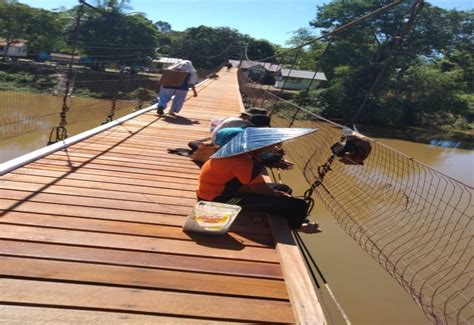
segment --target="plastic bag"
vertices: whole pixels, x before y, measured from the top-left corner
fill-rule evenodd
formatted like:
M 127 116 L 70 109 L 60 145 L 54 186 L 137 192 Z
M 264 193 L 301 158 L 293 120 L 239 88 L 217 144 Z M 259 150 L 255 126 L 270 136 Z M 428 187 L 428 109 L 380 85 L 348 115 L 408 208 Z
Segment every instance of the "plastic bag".
M 194 207 L 191 213 L 187 218 L 182 228 L 187 231 L 202 232 L 210 234 L 221 235 L 226 233 L 234 221 L 241 210 L 241 206 L 205 201 L 198 201 Z

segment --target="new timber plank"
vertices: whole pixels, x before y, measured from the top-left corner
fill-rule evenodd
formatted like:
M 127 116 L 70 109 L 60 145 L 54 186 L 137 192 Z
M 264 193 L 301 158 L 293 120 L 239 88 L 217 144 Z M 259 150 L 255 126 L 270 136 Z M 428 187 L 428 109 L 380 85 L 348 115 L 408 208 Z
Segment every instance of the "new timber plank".
M 162 289 L 185 292 L 204 293 L 216 293 L 236 296 L 263 297 L 284 300 L 289 298 L 283 281 L 231 276 L 226 275 L 206 274 L 176 271 L 138 268 L 134 267 L 114 266 L 72 262 L 0 256 L 0 276 L 18 276 L 18 268 L 24 270 L 20 277 L 34 279 L 44 279 L 96 284 L 109 284 L 135 288 L 149 288 Z
M 37 202 L 45 202 L 91 207 L 99 206 L 104 208 L 117 209 L 132 211 L 141 211 L 159 213 L 165 213 L 181 215 L 187 215 L 191 210 L 191 206 L 181 206 L 177 200 L 172 200 L 172 202 L 168 203 L 166 198 L 159 200 L 162 202 L 155 202 L 151 203 L 147 202 L 125 201 L 117 199 L 109 199 L 69 195 L 51 194 L 44 192 L 46 191 L 36 192 L 9 190 L 0 189 L 0 197 L 7 199 L 21 200 L 27 200 Z
M 135 324 L 165 324 L 176 323 L 177 319 L 173 317 L 137 314 L 121 312 L 111 312 L 69 309 L 66 311 L 62 309 L 46 307 L 16 306 L 0 304 L 0 314 L 3 322 L 7 324 L 19 325 L 28 324 Z M 187 325 L 194 324 L 208 325 L 217 324 L 225 324 L 229 323 L 236 324 L 245 324 L 237 322 L 195 319 L 180 317 L 179 324 Z
M 41 184 L 46 184 L 53 183 L 56 185 L 71 188 L 75 187 L 80 188 L 94 189 L 112 191 L 120 193 L 121 192 L 139 193 L 146 194 L 170 196 L 174 197 L 179 196 L 186 198 L 191 198 L 195 200 L 195 191 L 182 189 L 177 190 L 164 187 L 158 187 L 159 184 L 152 184 L 156 186 L 139 186 L 116 182 L 113 180 L 108 181 L 105 177 L 100 178 L 101 181 L 93 179 L 93 177 L 86 177 L 85 180 L 69 177 L 58 179 L 54 177 L 49 177 L 42 175 L 38 176 L 30 174 L 8 174 L 0 180 L 0 184 L 5 184 L 4 181 L 12 181 L 24 184 L 28 183 Z
M 171 292 L 167 291 L 123 288 L 104 286 L 12 279 L 1 279 L 0 284 L 0 302 L 7 303 L 16 303 L 36 305 L 45 305 L 53 307 L 73 307 L 92 308 L 124 312 L 131 311 L 180 316 L 183 315 L 213 319 L 218 319 L 225 315 L 226 319 L 254 322 L 260 322 L 265 321 L 270 322 L 287 323 L 293 321 L 291 305 L 287 302 L 247 298 Z
M 177 197 L 176 193 L 161 193 L 162 195 L 149 194 L 145 193 L 140 193 L 128 191 L 118 191 L 110 189 L 98 189 L 93 187 L 90 183 L 85 187 L 77 187 L 71 184 L 73 186 L 66 186 L 58 185 L 53 183 L 46 186 L 44 184 L 27 182 L 0 180 L 0 188 L 13 191 L 13 190 L 35 192 L 42 190 L 43 193 L 74 195 L 85 197 L 112 199 L 116 199 L 126 201 L 142 202 L 147 203 L 151 202 L 155 203 L 180 204 L 188 206 L 194 206 L 196 199 L 195 197 Z
M 185 256 L 152 252 L 141 252 L 128 250 L 110 249 L 54 244 L 0 239 L 0 254 L 7 256 L 16 256 L 51 259 L 70 261 L 78 261 L 98 264 L 111 265 L 133 266 L 145 268 L 175 270 L 179 270 L 212 274 L 219 274 L 245 276 L 261 278 L 282 279 L 281 269 L 279 265 L 275 263 L 254 262 L 237 260 L 216 259 L 205 257 Z
M 13 211 L 23 212 L 40 213 L 42 211 L 46 214 L 57 216 L 64 216 L 121 221 L 135 222 L 149 224 L 176 226 L 182 227 L 185 216 L 172 214 L 135 211 L 131 212 L 126 210 L 89 207 L 76 206 L 51 202 L 35 202 L 31 200 L 20 202 L 13 200 L 0 199 L 0 217 L 1 217 Z M 256 222 L 251 219 L 247 218 L 245 212 L 237 218 L 231 228 L 232 231 L 239 231 L 244 233 L 257 234 L 271 234 L 263 218 Z M 249 225 L 250 221 L 253 224 Z
M 154 184 L 164 183 L 171 184 L 169 186 L 174 189 L 173 184 L 179 188 L 184 187 L 187 189 L 196 189 L 197 184 L 197 180 L 176 178 L 160 175 L 129 173 L 121 171 L 113 171 L 109 170 L 105 173 L 105 171 L 85 168 L 77 169 L 65 166 L 57 166 L 45 164 L 38 162 L 31 163 L 20 169 L 26 171 L 27 174 L 29 170 L 34 170 L 36 169 L 56 172 L 60 172 L 64 175 L 60 177 L 65 177 L 73 173 L 76 175 L 88 175 L 113 177 L 117 181 L 123 179 L 131 182 L 136 181 L 147 181 L 154 182 Z
M 186 241 L 158 238 L 151 238 L 128 235 L 108 234 L 47 228 L 20 226 L 4 224 L 0 230 L 0 238 L 4 239 L 32 241 L 94 247 L 129 249 L 140 251 L 145 251 L 196 256 L 205 256 L 219 258 L 238 259 L 252 261 L 273 262 L 277 262 L 278 258 L 274 250 L 265 248 L 251 247 L 240 247 L 240 249 L 233 249 L 226 247 L 196 245 L 196 243 Z
M 20 174 L 32 176 L 53 177 L 57 179 L 76 179 L 88 181 L 104 182 L 111 183 L 142 186 L 149 187 L 160 187 L 191 191 L 195 192 L 196 187 L 193 183 L 189 184 L 189 182 L 183 183 L 171 183 L 172 178 L 156 177 L 158 176 L 151 175 L 146 179 L 126 177 L 127 173 L 112 173 L 102 174 L 82 173 L 78 171 L 71 173 L 59 171 L 54 169 L 50 170 L 37 168 L 33 168 L 32 165 L 28 165 L 28 168 L 20 168 L 8 174 L 1 176 L 5 179 L 13 178 Z
M 0 223 L 6 224 L 23 225 L 63 229 L 91 231 L 105 233 L 126 234 L 139 236 L 185 240 L 192 240 L 210 244 L 220 244 L 223 246 L 239 248 L 242 246 L 269 247 L 273 247 L 273 241 L 271 235 L 247 234 L 240 234 L 230 231 L 227 236 L 210 237 L 203 234 L 195 234 L 191 235 L 183 231 L 180 226 L 170 226 L 156 225 L 140 223 L 122 222 L 107 220 L 101 220 L 78 218 L 63 216 L 56 216 L 34 213 L 28 213 L 11 211 L 0 218 Z

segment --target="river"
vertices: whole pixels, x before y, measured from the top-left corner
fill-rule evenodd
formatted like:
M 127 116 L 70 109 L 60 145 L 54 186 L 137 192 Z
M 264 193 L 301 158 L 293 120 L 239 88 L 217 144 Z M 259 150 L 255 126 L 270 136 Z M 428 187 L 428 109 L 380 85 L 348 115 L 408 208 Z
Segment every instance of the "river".
M 28 94 L 16 92 L 0 92 L 0 136 L 4 137 L 0 142 L 0 163 L 4 162 L 43 147 L 47 144 L 52 127 L 59 125 L 59 115 L 62 105 L 62 97 L 53 96 L 46 94 Z M 67 116 L 68 125 L 66 126 L 69 136 L 75 135 L 84 131 L 101 125 L 110 111 L 111 104 L 110 100 L 90 98 L 73 97 L 69 99 L 70 110 Z M 114 120 L 131 112 L 137 103 L 125 101 L 117 101 L 117 110 L 114 116 Z M 15 136 L 16 132 L 23 135 Z
M 390 324 L 417 325 L 429 324 L 428 320 L 403 289 L 371 258 L 344 232 L 325 209 L 318 205 L 315 209 L 315 217 L 324 231 L 320 234 L 303 236 L 331 288 L 353 324 L 370 325 Z M 452 177 L 470 185 L 474 185 L 474 151 L 439 147 L 405 141 L 389 139 L 378 139 L 382 142 Z M 49 128 L 0 141 L 0 163 L 40 148 L 44 146 L 49 136 Z M 301 195 L 307 186 L 300 172 L 295 170 L 283 174 L 283 181 L 289 184 L 294 188 L 297 195 Z M 329 309 L 328 318 L 329 324 L 345 324 L 327 292 L 323 292 L 320 296 L 323 306 L 327 304 Z M 72 136 L 84 130 L 98 126 L 103 118 L 69 125 L 68 130 Z M 118 112 L 116 117 L 129 113 L 131 109 Z
M 313 217 L 321 226 L 324 232 L 314 235 L 303 235 L 304 240 L 340 304 L 353 324 L 368 325 L 422 325 L 430 323 L 421 310 L 412 300 L 400 285 L 352 240 L 340 227 L 329 213 L 318 203 L 313 212 Z M 474 186 L 474 151 L 460 149 L 446 148 L 400 140 L 378 138 L 379 141 L 420 161 L 470 186 Z M 296 195 L 302 195 L 308 186 L 298 170 L 282 173 L 282 180 L 293 187 Z M 328 292 L 323 290 L 319 296 L 323 305 L 327 304 L 331 315 L 328 319 L 329 324 L 333 319 L 335 324 L 346 324 L 336 308 Z

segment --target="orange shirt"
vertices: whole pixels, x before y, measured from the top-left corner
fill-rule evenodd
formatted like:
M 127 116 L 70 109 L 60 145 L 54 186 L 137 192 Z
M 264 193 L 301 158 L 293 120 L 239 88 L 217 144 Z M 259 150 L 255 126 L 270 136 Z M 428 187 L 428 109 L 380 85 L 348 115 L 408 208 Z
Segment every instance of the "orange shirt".
M 199 178 L 199 183 L 197 191 L 197 196 L 202 199 L 211 201 L 218 196 L 231 196 L 238 193 L 242 185 L 264 183 L 265 181 L 261 174 L 263 166 L 251 158 L 250 154 L 241 154 L 236 156 L 216 159 L 210 159 L 202 166 Z

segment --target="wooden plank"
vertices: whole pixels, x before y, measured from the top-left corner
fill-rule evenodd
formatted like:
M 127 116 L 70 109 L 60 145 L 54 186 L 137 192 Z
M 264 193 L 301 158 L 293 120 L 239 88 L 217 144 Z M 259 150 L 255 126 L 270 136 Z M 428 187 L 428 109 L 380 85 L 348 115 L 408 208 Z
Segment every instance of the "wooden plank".
M 181 178 L 186 180 L 190 179 L 195 180 L 196 176 L 194 175 L 180 172 L 163 170 L 156 170 L 151 173 L 141 168 L 119 166 L 105 165 L 93 162 L 76 163 L 76 162 L 61 161 L 52 159 L 46 158 L 41 159 L 40 163 L 55 166 L 63 166 L 69 169 L 74 169 L 83 168 L 99 170 L 103 172 L 108 171 L 126 172 L 131 173 L 148 175 L 152 174 L 157 175 L 161 175 L 176 178 Z
M 56 165 L 58 161 L 62 162 L 66 162 L 70 166 L 72 162 L 73 165 L 86 164 L 94 164 L 117 167 L 124 168 L 137 168 L 145 171 L 149 173 L 159 172 L 164 171 L 170 171 L 174 172 L 181 171 L 186 171 L 187 174 L 192 175 L 198 175 L 199 171 L 198 167 L 194 164 L 190 162 L 185 166 L 174 165 L 170 166 L 165 164 L 149 164 L 133 162 L 123 161 L 117 161 L 108 159 L 104 159 L 101 157 L 90 157 L 92 158 L 77 156 L 79 155 L 68 155 L 67 157 L 62 155 L 53 154 L 46 157 L 48 158 L 42 161 L 47 161 L 54 160 Z
M 132 313 L 95 311 L 87 310 L 63 309 L 43 307 L 0 305 L 1 322 L 12 325 L 35 324 L 134 324 L 173 324 L 178 323 L 184 325 L 190 325 L 199 324 L 203 325 L 224 324 L 230 323 L 235 324 L 244 324 L 244 323 L 225 321 L 224 322 L 180 317 L 172 317 L 153 315 L 147 315 Z
M 0 276 L 40 279 L 107 285 L 119 285 L 124 287 L 164 289 L 169 290 L 194 293 L 205 293 L 237 296 L 258 297 L 288 300 L 286 289 L 283 281 L 221 275 L 213 275 L 190 272 L 149 269 L 130 267 L 59 261 L 0 256 Z
M 62 229 L 91 231 L 104 233 L 125 234 L 149 237 L 188 240 L 192 240 L 204 244 L 218 244 L 224 247 L 232 247 L 239 248 L 243 245 L 247 246 L 262 247 L 273 247 L 273 241 L 272 237 L 268 235 L 248 234 L 243 235 L 237 234 L 231 231 L 225 236 L 209 236 L 205 234 L 190 234 L 183 231 L 181 226 L 167 226 L 105 220 L 100 220 L 59 216 L 55 216 L 33 213 L 16 212 L 12 211 L 7 213 L 0 218 L 0 223 L 20 225 L 26 225 Z
M 176 226 L 181 227 L 184 223 L 185 219 L 185 215 L 179 215 L 171 214 L 121 210 L 92 207 L 83 208 L 82 206 L 76 206 L 51 202 L 34 202 L 30 200 L 21 202 L 14 200 L 0 199 L 0 217 L 5 215 L 13 211 L 23 212 L 40 213 L 56 216 L 64 216 L 121 221 L 150 224 Z M 246 236 L 249 234 L 260 234 L 265 235 L 270 234 L 270 230 L 267 225 L 265 218 L 255 221 L 251 220 L 252 216 L 244 212 L 238 215 L 238 217 L 232 226 L 231 231 L 240 233 Z
M 68 187 L 75 187 L 89 189 L 96 189 L 120 192 L 125 192 L 147 194 L 169 196 L 175 197 L 180 196 L 184 198 L 189 198 L 196 199 L 196 195 L 194 190 L 177 190 L 164 187 L 138 186 L 127 184 L 115 183 L 111 183 L 104 181 L 79 180 L 68 177 L 63 179 L 45 176 L 41 176 L 9 173 L 1 178 L 0 183 L 8 180 L 20 183 L 51 184 Z
M 54 201 L 48 202 L 37 202 L 30 200 L 22 202 L 15 200 L 0 199 L 0 216 L 12 211 L 31 212 L 42 212 L 52 215 L 62 215 L 66 216 L 90 218 L 113 220 L 122 221 L 126 221 L 177 226 L 182 226 L 184 222 L 184 215 L 162 214 L 137 211 L 132 212 L 125 210 L 117 210 L 94 207 L 87 207 L 87 209 L 81 206 L 56 203 Z
M 190 163 L 189 158 L 186 160 L 184 159 L 180 160 L 176 159 L 176 155 L 172 155 L 160 157 L 158 161 L 158 159 L 147 159 L 143 158 L 138 160 L 143 164 L 154 166 L 155 165 L 162 165 L 166 161 L 171 163 L 175 166 L 188 167 L 194 165 Z M 54 154 L 54 156 L 63 156 L 61 157 L 69 156 L 76 157 L 93 158 L 97 156 L 97 152 L 92 151 L 88 149 L 87 150 L 81 149 L 72 149 L 72 148 L 66 152 L 64 151 L 59 151 Z M 122 154 L 123 155 L 118 154 L 108 153 L 105 155 L 101 155 L 100 158 L 104 160 L 110 161 L 123 162 L 131 162 L 136 163 L 138 159 L 136 156 L 130 155 L 129 156 Z M 184 157 L 182 156 L 178 155 L 178 157 Z M 51 154 L 50 157 L 54 157 Z
M 196 197 L 190 198 L 175 196 L 165 192 L 163 195 L 159 195 L 126 191 L 116 191 L 112 189 L 98 189 L 91 187 L 81 187 L 56 185 L 54 182 L 44 184 L 38 183 L 11 181 L 0 179 L 0 189 L 15 191 L 32 192 L 42 191 L 42 193 L 59 194 L 85 197 L 109 199 L 148 203 L 162 203 L 189 206 L 193 206 L 196 202 Z
M 279 264 L 269 263 L 219 259 L 212 258 L 166 254 L 151 252 L 141 252 L 129 250 L 84 247 L 42 243 L 13 241 L 0 239 L 0 254 L 12 256 L 19 256 L 60 260 L 69 261 L 92 262 L 97 264 L 131 266 L 144 267 L 154 269 L 181 270 L 192 272 L 201 272 L 205 273 L 243 276 L 274 279 L 283 279 Z
M 219 247 L 219 245 L 208 246 L 198 245 L 194 242 L 159 238 L 152 238 L 127 235 L 93 233 L 89 232 L 21 226 L 3 224 L 0 230 L 0 238 L 14 240 L 19 240 L 63 244 L 93 247 L 128 249 L 133 250 L 197 256 L 203 256 L 219 258 L 238 259 L 252 261 L 273 262 L 277 262 L 278 258 L 275 251 L 272 249 L 253 247 L 246 247 L 242 245 L 237 249 L 232 249 L 228 247 Z
M 171 190 L 179 190 L 182 192 L 191 192 L 195 196 L 196 186 L 193 184 L 171 183 L 169 179 L 164 179 L 161 181 L 156 176 L 154 180 L 127 178 L 123 177 L 123 173 L 119 176 L 98 174 L 100 175 L 78 173 L 80 172 L 72 173 L 66 173 L 59 171 L 43 169 L 29 168 L 21 168 L 1 177 L 4 179 L 14 180 L 21 175 L 54 178 L 57 183 L 63 180 L 72 180 L 87 181 L 97 183 L 103 183 L 112 185 L 120 185 L 131 186 L 134 188 L 146 188 L 159 189 L 163 188 Z
M 150 159 L 154 159 L 175 157 L 179 160 L 185 161 L 190 159 L 187 157 L 181 156 L 171 155 L 167 152 L 166 148 L 162 148 L 162 151 L 159 151 L 148 148 L 127 148 L 120 146 L 111 149 L 109 146 L 105 145 L 98 143 L 100 144 L 91 144 L 86 147 L 78 147 L 80 146 L 73 147 L 69 150 L 82 149 L 87 149 L 99 151 L 102 156 L 107 149 L 107 154 L 109 153 L 130 154 L 144 156 L 148 157 Z M 174 147 L 178 146 L 176 143 Z
M 224 318 L 228 319 L 255 322 L 268 322 L 289 323 L 294 321 L 290 304 L 288 302 L 257 299 L 170 292 L 155 290 L 133 289 L 91 285 L 58 283 L 13 279 L 0 279 L 0 301 L 6 303 L 72 307 L 119 311 L 131 311 L 170 315 L 184 315 L 214 319 Z
M 167 183 L 170 188 L 174 188 L 172 184 L 179 184 L 179 186 L 188 186 L 192 189 L 195 189 L 197 185 L 197 180 L 176 178 L 162 175 L 152 175 L 131 173 L 120 171 L 121 172 L 111 171 L 104 173 L 103 171 L 99 170 L 85 168 L 77 169 L 71 169 L 70 167 L 62 166 L 58 166 L 43 164 L 39 162 L 29 164 L 21 169 L 26 171 L 35 169 L 38 170 L 45 170 L 63 173 L 63 178 L 71 174 L 80 175 L 91 175 L 104 176 L 105 173 L 111 181 L 117 181 L 120 179 L 126 180 L 132 182 L 135 180 L 142 181 L 155 181 L 158 183 Z
M 39 192 L 33 192 L 17 191 L 0 189 L 0 198 L 23 201 L 26 200 L 33 202 L 44 202 L 89 207 L 94 207 L 99 206 L 105 208 L 120 210 L 124 210 L 140 212 L 141 211 L 159 213 L 173 214 L 185 216 L 191 212 L 192 208 L 191 206 L 183 206 L 179 205 L 179 202 L 174 201 L 174 204 L 169 204 L 162 202 L 151 203 L 130 201 L 124 201 L 116 199 L 109 199 L 84 197 L 69 195 L 62 195 L 45 193 L 45 191 Z

